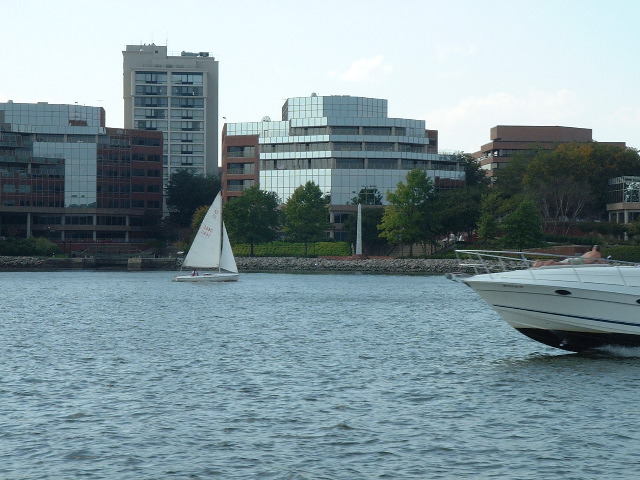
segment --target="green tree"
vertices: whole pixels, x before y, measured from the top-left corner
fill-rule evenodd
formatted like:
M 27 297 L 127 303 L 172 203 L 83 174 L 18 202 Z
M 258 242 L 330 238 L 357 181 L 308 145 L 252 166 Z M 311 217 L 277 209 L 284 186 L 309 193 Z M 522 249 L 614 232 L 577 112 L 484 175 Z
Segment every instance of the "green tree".
M 477 232 L 479 238 L 484 241 L 492 241 L 498 236 L 499 232 L 498 228 L 500 211 L 503 201 L 499 192 L 494 190 L 484 195 L 481 202 L 481 209 Z
M 466 232 L 470 235 L 476 228 L 481 215 L 482 196 L 488 187 L 481 185 L 477 185 L 472 187 L 443 190 L 436 193 L 435 204 L 435 208 L 439 215 L 439 221 L 441 228 L 441 233 L 454 232 Z
M 524 180 L 528 167 L 532 160 L 537 154 L 538 150 L 520 152 L 510 158 L 507 163 L 502 163 L 500 168 L 495 171 L 495 180 L 493 186 L 494 190 L 500 193 L 503 198 L 508 199 L 514 196 L 524 193 Z
M 305 185 L 297 187 L 292 195 L 287 201 L 284 207 L 284 213 L 285 217 L 284 230 L 286 236 L 289 240 L 294 241 L 303 242 L 305 246 L 305 255 L 308 255 L 308 243 L 322 239 L 324 231 L 330 228 L 328 206 L 327 201 L 323 196 L 322 192 L 317 184 L 312 181 L 308 181 Z
M 202 176 L 195 173 L 189 169 L 182 169 L 172 174 L 171 178 L 166 187 L 166 202 L 173 220 L 181 226 L 189 226 L 196 209 L 204 205 L 209 206 L 217 194 L 220 190 L 220 178 L 214 175 L 206 176 Z
M 527 198 L 512 212 L 505 217 L 499 227 L 504 231 L 503 242 L 507 248 L 514 248 L 520 250 L 532 247 L 538 247 L 542 242 L 543 234 L 542 225 L 542 221 L 537 208 L 532 200 Z
M 566 233 L 570 221 L 590 219 L 596 220 L 606 218 L 606 210 L 608 182 L 611 178 L 628 175 L 636 175 L 640 168 L 640 157 L 637 150 L 617 145 L 602 144 L 595 142 L 580 143 L 560 143 L 551 150 L 537 147 L 529 151 L 520 153 L 511 158 L 509 162 L 496 171 L 495 191 L 499 191 L 504 201 L 503 205 L 511 209 L 515 208 L 525 196 L 530 196 L 541 213 L 546 230 L 552 229 L 558 233 Z
M 490 184 L 490 180 L 486 175 L 486 171 L 482 169 L 479 162 L 470 154 L 461 153 L 456 156 L 459 162 L 463 165 L 465 172 L 465 183 L 467 188 L 474 187 L 486 187 Z
M 276 193 L 263 191 L 257 186 L 253 186 L 243 192 L 241 196 L 233 199 L 226 203 L 223 210 L 225 224 L 232 242 L 239 243 L 248 243 L 250 247 L 250 255 L 254 257 L 254 245 L 269 242 L 277 238 L 279 225 L 278 198 Z
M 387 244 L 387 240 L 379 235 L 378 225 L 381 223 L 384 210 L 383 208 L 362 207 L 362 242 L 364 254 L 371 254 Z M 349 216 L 343 225 L 343 229 L 348 235 L 347 240 L 350 244 L 355 245 L 357 238 L 357 214 L 354 213 Z
M 428 244 L 435 244 L 439 228 L 434 202 L 435 193 L 433 183 L 424 170 L 414 169 L 407 174 L 406 183 L 398 182 L 395 192 L 389 191 L 386 196 L 389 204 L 385 209 L 381 223 L 378 228 L 381 236 L 387 239 L 389 243 L 406 244 L 410 245 L 410 256 L 413 255 L 412 245 L 419 242 L 424 248 Z
M 382 205 L 382 196 L 376 187 L 367 187 L 361 189 L 356 197 L 353 197 L 350 202 L 351 204 L 374 205 Z

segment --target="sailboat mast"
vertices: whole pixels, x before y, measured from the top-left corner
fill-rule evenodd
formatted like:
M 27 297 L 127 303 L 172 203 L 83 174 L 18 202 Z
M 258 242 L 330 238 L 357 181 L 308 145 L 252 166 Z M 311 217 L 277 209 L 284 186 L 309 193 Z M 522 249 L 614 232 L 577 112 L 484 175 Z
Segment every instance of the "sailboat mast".
M 357 229 L 356 246 L 355 255 L 362 255 L 362 224 L 361 209 L 361 205 L 362 204 L 358 203 L 357 216 Z
M 223 246 L 223 229 L 222 208 L 222 198 L 220 198 L 220 213 L 217 220 L 218 224 L 219 246 L 220 250 L 217 253 L 218 259 L 218 273 L 222 272 L 221 271 L 221 263 L 220 259 Z M 221 193 L 217 194 L 221 196 Z

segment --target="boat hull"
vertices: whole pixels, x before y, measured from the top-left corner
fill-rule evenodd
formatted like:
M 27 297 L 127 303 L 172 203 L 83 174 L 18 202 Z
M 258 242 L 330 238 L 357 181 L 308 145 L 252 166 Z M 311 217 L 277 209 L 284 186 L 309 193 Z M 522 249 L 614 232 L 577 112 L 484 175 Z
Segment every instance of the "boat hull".
M 215 282 L 233 282 L 238 281 L 239 274 L 235 273 L 203 273 L 198 275 L 178 275 L 173 278 L 173 281 L 178 282 L 206 283 Z
M 604 265 L 600 266 L 563 267 L 503 272 L 494 274 L 479 274 L 462 280 L 482 297 L 507 323 L 526 336 L 544 344 L 565 350 L 577 352 L 608 346 L 640 347 L 640 269 L 632 267 L 613 267 Z

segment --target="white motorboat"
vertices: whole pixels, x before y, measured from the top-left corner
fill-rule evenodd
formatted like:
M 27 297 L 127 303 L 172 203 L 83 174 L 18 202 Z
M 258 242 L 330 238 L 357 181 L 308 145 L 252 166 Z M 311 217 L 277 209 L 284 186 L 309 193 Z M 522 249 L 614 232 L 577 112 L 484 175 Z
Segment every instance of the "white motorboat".
M 465 250 L 457 250 L 461 272 L 447 276 L 465 283 L 481 296 L 508 324 L 525 335 L 544 344 L 565 350 L 577 352 L 609 346 L 640 347 L 640 264 L 603 260 L 596 263 L 551 265 L 537 268 L 532 267 L 534 254 L 522 252 Z
M 186 256 L 182 266 L 192 268 L 192 274 L 175 275 L 172 281 L 183 282 L 226 282 L 237 281 L 239 277 L 237 266 L 235 260 L 225 226 L 222 220 L 222 197 L 218 194 L 205 216 Z M 201 272 L 197 269 L 217 269 L 217 271 L 205 271 Z

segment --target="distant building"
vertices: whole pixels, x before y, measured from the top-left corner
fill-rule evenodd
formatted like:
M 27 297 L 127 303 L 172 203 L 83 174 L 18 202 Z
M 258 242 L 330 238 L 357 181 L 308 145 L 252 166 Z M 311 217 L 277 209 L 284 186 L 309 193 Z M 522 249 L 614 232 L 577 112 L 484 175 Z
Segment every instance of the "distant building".
M 480 150 L 473 155 L 479 161 L 482 169 L 486 171 L 489 178 L 494 177 L 497 170 L 503 167 L 516 154 L 538 148 L 551 150 L 560 143 L 584 143 L 593 141 L 591 129 L 559 126 L 525 126 L 499 125 L 491 128 L 490 133 L 491 142 L 482 146 Z M 625 146 L 625 142 L 605 142 L 611 145 Z
M 438 188 L 450 188 L 464 185 L 464 168 L 453 155 L 438 155 L 438 131 L 425 129 L 425 121 L 399 118 L 389 118 L 387 114 L 387 100 L 371 98 L 344 96 L 313 96 L 289 98 L 282 107 L 282 121 L 273 121 L 265 117 L 259 122 L 231 123 L 224 125 L 222 137 L 222 192 L 225 200 L 231 199 L 253 185 L 259 185 L 262 190 L 276 192 L 281 202 L 286 202 L 297 187 L 313 180 L 330 199 L 331 219 L 335 229 L 329 235 L 341 240 L 340 224 L 347 215 L 356 209 L 350 202 L 364 189 L 377 189 L 386 204 L 386 192 L 395 190 L 398 182 L 405 182 L 407 173 L 416 168 L 425 170 Z
M 206 52 L 182 52 L 178 55 L 168 55 L 167 46 L 147 45 L 127 45 L 123 52 L 124 126 L 128 128 L 162 132 L 164 136 L 163 177 L 166 182 L 175 171 L 187 168 L 199 174 L 218 174 L 218 62 Z
M 615 223 L 629 223 L 640 219 L 640 176 L 623 176 L 610 179 L 608 183 L 607 198 L 608 221 Z
M 105 128 L 105 109 L 78 105 L 22 104 L 10 102 L 0 104 L 0 236 L 17 237 L 43 236 L 61 244 L 69 251 L 100 243 L 120 243 L 143 244 L 158 236 L 162 209 L 162 134 L 158 132 Z

